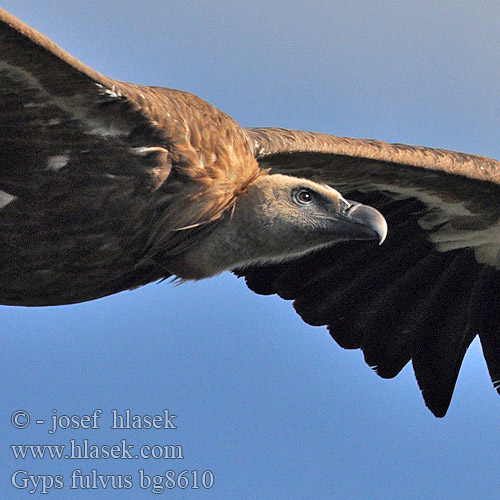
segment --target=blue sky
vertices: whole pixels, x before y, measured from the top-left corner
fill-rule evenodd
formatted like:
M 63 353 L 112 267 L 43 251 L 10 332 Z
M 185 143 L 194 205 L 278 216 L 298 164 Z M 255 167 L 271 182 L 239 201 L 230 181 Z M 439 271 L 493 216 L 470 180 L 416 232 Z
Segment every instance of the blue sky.
M 423 405 L 410 365 L 393 381 L 379 379 L 364 363 L 360 351 L 341 351 L 325 330 L 304 325 L 286 301 L 253 295 L 240 280 L 227 273 L 214 279 L 178 286 L 164 283 L 79 305 L 39 309 L 0 307 L 1 336 L 0 463 L 2 489 L 13 499 L 31 497 L 25 489 L 17 491 L 9 484 L 13 471 L 26 470 L 31 474 L 64 475 L 65 488 L 48 493 L 54 499 L 119 498 L 259 499 L 497 499 L 499 489 L 500 399 L 492 389 L 477 341 L 472 346 L 465 359 L 450 409 L 445 419 L 435 419 Z M 191 91 L 227 112 L 244 126 L 280 126 L 342 135 L 447 148 L 499 158 L 500 4 L 494 0 L 456 2 L 367 0 L 290 2 L 178 1 L 35 1 L 3 0 L 2 6 L 45 34 L 87 64 L 112 78 Z M 10 444 L 67 444 L 70 439 L 87 439 L 94 444 L 118 444 L 122 438 L 134 446 L 176 444 L 183 446 L 183 460 L 14 460 Z M 214 486 L 210 489 L 168 491 L 158 496 L 138 485 L 139 468 L 151 476 L 182 470 L 214 471 Z M 47 426 L 32 425 L 23 430 L 11 428 L 10 414 L 22 408 L 34 419 L 50 420 L 55 408 L 58 415 L 90 415 L 96 409 L 103 409 L 100 429 L 61 430 L 50 436 Z M 165 409 L 176 415 L 177 430 L 110 430 L 112 409 L 140 414 L 159 414 Z M 68 475 L 77 468 L 102 474 L 133 475 L 134 492 L 105 489 L 90 491 L 68 489 Z

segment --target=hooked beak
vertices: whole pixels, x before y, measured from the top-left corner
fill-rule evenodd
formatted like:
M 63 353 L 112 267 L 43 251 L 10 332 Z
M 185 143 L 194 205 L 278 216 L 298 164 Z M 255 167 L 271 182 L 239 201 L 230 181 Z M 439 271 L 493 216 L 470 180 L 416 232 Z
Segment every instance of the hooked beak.
M 370 239 L 377 239 L 380 246 L 385 239 L 387 234 L 387 223 L 382 214 L 372 207 L 348 200 L 345 200 L 349 206 L 345 208 L 342 214 L 346 219 L 355 224 L 350 224 L 349 231 L 350 235 L 350 239 L 357 239 L 361 240 Z

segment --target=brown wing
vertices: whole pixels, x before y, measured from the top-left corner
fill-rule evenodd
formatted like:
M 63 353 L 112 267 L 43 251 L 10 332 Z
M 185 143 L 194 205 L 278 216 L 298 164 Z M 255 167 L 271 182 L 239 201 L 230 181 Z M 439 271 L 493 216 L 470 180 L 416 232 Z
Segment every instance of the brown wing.
M 135 89 L 102 76 L 70 56 L 45 37 L 0 9 L 0 302 L 5 304 L 42 305 L 88 300 L 163 277 L 162 271 L 147 263 L 137 264 L 138 254 L 148 237 L 148 194 L 154 191 L 156 178 L 166 178 L 170 165 L 165 149 L 147 150 L 139 149 L 156 145 L 154 126 L 135 101 Z
M 343 138 L 277 129 L 248 129 L 247 133 L 255 146 L 255 153 L 261 167 L 277 172 L 309 178 L 332 185 L 346 196 L 375 207 L 383 213 L 389 224 L 387 241 L 381 246 L 359 242 L 341 244 L 295 261 L 278 265 L 240 270 L 238 274 L 245 276 L 248 286 L 257 293 L 277 294 L 286 299 L 293 299 L 295 308 L 305 321 L 314 325 L 327 325 L 332 336 L 343 348 L 362 348 L 366 362 L 382 377 L 392 378 L 411 360 L 426 404 L 436 416 L 443 416 L 447 411 L 464 355 L 475 335 L 479 335 L 492 380 L 497 390 L 500 383 L 500 188 L 499 183 L 500 163 L 490 159 L 441 150 Z
M 231 119 L 204 101 L 184 92 L 122 83 L 100 75 L 65 52 L 47 38 L 0 9 L 0 303 L 19 305 L 51 305 L 88 300 L 138 286 L 169 275 L 157 262 L 193 243 L 207 225 L 196 227 L 197 223 L 216 218 L 227 206 L 231 191 L 238 192 L 239 186 L 253 176 L 258 169 L 245 135 Z M 216 195 L 208 201 L 203 195 L 208 184 Z M 172 231 L 193 224 L 193 230 Z M 236 166 L 231 175 L 226 175 L 231 164 Z

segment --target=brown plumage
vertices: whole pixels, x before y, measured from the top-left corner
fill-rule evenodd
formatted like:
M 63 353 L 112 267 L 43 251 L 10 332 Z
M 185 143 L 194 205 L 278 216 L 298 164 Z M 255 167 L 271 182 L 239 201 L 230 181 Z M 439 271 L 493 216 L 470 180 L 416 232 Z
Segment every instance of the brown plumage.
M 465 350 L 478 333 L 493 382 L 500 380 L 498 280 L 500 237 L 500 163 L 486 158 L 440 150 L 277 129 L 241 129 L 230 117 L 193 95 L 179 91 L 128 84 L 108 79 L 78 62 L 42 35 L 0 10 L 0 303 L 14 305 L 47 305 L 85 301 L 173 276 L 183 279 L 200 279 L 230 269 L 243 276 L 253 291 L 293 299 L 297 311 L 309 324 L 326 325 L 337 342 L 345 348 L 362 348 L 368 363 L 383 377 L 393 377 L 411 359 L 427 405 L 439 417 L 447 410 Z M 386 223 L 375 209 L 343 199 L 337 189 L 346 197 L 378 208 L 388 218 L 390 229 L 385 245 L 341 240 L 384 239 Z
M 282 175 L 271 175 L 259 168 L 248 136 L 231 118 L 194 95 L 170 89 L 145 87 L 109 80 L 81 64 L 43 36 L 4 12 L 0 32 L 1 123 L 0 222 L 1 240 L 0 303 L 15 305 L 54 305 L 90 300 L 174 275 L 180 279 L 201 279 L 241 265 L 285 258 L 340 239 L 373 239 L 385 234 L 385 221 L 375 210 L 357 205 L 351 209 L 334 189 Z M 280 208 L 299 208 L 292 196 L 296 189 L 311 188 L 325 205 L 313 213 L 313 204 L 301 206 L 293 227 L 280 213 Z M 295 247 L 288 246 L 293 234 L 280 238 L 286 231 L 301 230 L 301 223 L 307 230 Z M 259 240 L 255 239 L 259 228 L 264 228 Z

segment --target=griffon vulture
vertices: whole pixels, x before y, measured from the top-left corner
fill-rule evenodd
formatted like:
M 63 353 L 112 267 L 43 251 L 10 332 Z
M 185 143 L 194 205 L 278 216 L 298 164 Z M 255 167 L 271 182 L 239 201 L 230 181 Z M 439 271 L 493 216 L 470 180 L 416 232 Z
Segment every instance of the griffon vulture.
M 172 276 L 184 280 L 204 278 L 228 269 L 243 277 L 251 290 L 263 294 L 277 294 L 292 301 L 301 318 L 313 325 L 327 325 L 332 336 L 343 348 L 362 348 L 367 363 L 382 377 L 393 377 L 411 360 L 426 404 L 437 417 L 447 412 L 464 353 L 477 334 L 496 390 L 500 386 L 500 255 L 500 162 L 486 158 L 442 150 L 278 129 L 243 129 L 217 109 L 193 95 L 174 90 L 123 83 L 106 78 L 71 57 L 50 40 L 2 10 L 0 15 L 0 304 L 38 306 L 87 301 Z M 390 230 L 383 246 L 366 240 L 383 240 L 388 226 L 378 210 L 386 217 Z

